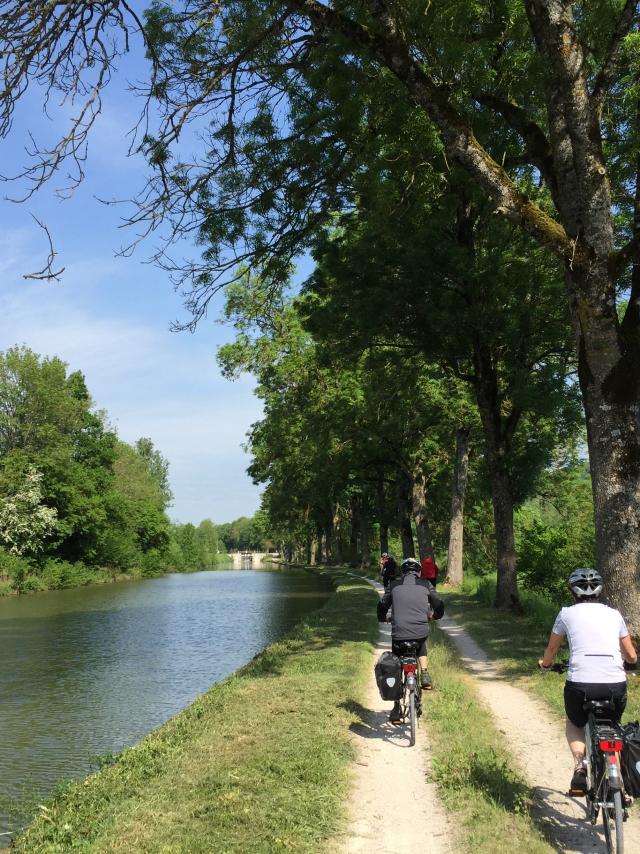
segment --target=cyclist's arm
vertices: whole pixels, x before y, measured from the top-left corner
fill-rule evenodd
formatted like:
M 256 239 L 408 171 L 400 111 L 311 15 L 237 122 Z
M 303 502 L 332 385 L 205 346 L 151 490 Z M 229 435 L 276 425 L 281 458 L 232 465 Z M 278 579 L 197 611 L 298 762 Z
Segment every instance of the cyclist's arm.
M 625 661 L 630 664 L 634 664 L 637 662 L 638 658 L 637 654 L 630 636 L 628 635 L 620 639 L 620 647 L 622 656 Z
M 441 619 L 444 614 L 444 603 L 440 596 L 433 590 L 429 590 L 429 600 L 432 610 L 432 619 L 437 620 Z
M 553 663 L 554 659 L 562 644 L 564 637 L 562 634 L 557 634 L 551 631 L 547 647 L 541 659 L 539 659 L 538 663 L 541 668 L 549 668 Z

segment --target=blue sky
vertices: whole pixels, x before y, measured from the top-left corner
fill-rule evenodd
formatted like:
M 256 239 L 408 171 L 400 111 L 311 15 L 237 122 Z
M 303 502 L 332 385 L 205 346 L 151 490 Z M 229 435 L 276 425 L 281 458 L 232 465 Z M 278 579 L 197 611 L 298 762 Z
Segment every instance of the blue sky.
M 127 158 L 127 132 L 136 121 L 138 105 L 125 89 L 125 81 L 141 74 L 140 64 L 124 60 L 124 67 L 110 90 L 91 139 L 85 181 L 69 200 L 59 202 L 50 186 L 22 205 L 0 200 L 0 350 L 21 343 L 44 355 L 56 355 L 83 372 L 97 407 L 107 411 L 109 422 L 127 443 L 147 435 L 170 462 L 171 485 L 176 499 L 168 513 L 179 521 L 197 523 L 206 517 L 222 523 L 257 510 L 260 489 L 252 484 L 245 470 L 250 458 L 240 449 L 249 426 L 261 417 L 260 402 L 252 395 L 253 379 L 247 376 L 232 384 L 220 376 L 215 359 L 217 347 L 232 338 L 232 331 L 215 322 L 219 301 L 194 334 L 170 332 L 170 322 L 186 318 L 181 301 L 165 273 L 145 262 L 154 248 L 152 243 L 141 246 L 131 258 L 116 257 L 115 251 L 131 239 L 119 226 L 124 210 L 100 204 L 97 198 L 125 198 L 143 185 L 146 164 L 138 158 Z M 51 135 L 63 128 L 68 109 L 51 109 L 52 119 L 43 122 L 38 92 L 33 92 L 18 112 L 12 134 L 0 144 L 0 172 L 15 173 L 25 161 L 26 125 Z M 60 283 L 24 280 L 23 275 L 42 267 L 49 244 L 30 214 L 46 221 L 58 253 L 59 265 L 66 268 Z M 20 188 L 5 184 L 0 192 L 12 193 Z

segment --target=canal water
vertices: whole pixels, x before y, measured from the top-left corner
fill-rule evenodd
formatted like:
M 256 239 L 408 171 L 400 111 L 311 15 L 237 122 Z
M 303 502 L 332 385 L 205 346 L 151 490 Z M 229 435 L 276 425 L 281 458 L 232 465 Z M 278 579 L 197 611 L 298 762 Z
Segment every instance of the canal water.
M 125 749 L 182 709 L 214 683 L 226 677 L 295 625 L 303 616 L 321 605 L 331 591 L 328 581 L 301 571 L 230 570 L 171 575 L 153 579 L 0 599 L 0 831 L 13 830 L 24 821 L 20 813 L 26 803 L 49 793 L 59 779 L 83 776 L 95 766 L 95 756 Z

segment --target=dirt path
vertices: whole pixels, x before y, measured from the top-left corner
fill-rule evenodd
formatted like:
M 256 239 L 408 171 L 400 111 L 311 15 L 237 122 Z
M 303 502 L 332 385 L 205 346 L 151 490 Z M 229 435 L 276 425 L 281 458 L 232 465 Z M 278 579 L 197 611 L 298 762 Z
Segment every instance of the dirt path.
M 558 851 L 595 854 L 606 851 L 601 822 L 593 829 L 585 820 L 585 800 L 566 797 L 565 793 L 571 773 L 571 759 L 564 736 L 564 725 L 553 716 L 543 704 L 524 690 L 508 683 L 498 667 L 490 661 L 487 655 L 459 625 L 444 617 L 438 624 L 453 641 L 465 665 L 477 678 L 477 689 L 505 737 L 513 755 L 515 763 L 534 792 L 535 811 L 544 827 L 546 836 Z M 636 804 L 630 812 L 630 818 L 625 824 L 625 854 L 640 854 L 640 804 Z
M 418 729 L 416 745 L 409 748 L 408 727 L 394 727 L 387 720 L 392 703 L 381 700 L 373 675 L 373 664 L 382 651 L 390 648 L 390 627 L 381 625 L 378 646 L 371 661 L 371 678 L 365 707 L 357 708 L 361 721 L 352 727 L 358 750 L 351 801 L 349 806 L 350 820 L 342 850 L 343 854 L 357 854 L 374 851 L 378 854 L 453 854 L 449 842 L 451 831 L 446 813 L 438 798 L 435 783 L 428 783 L 428 737 L 423 718 Z M 411 821 L 399 821 L 398 816 L 411 814 Z

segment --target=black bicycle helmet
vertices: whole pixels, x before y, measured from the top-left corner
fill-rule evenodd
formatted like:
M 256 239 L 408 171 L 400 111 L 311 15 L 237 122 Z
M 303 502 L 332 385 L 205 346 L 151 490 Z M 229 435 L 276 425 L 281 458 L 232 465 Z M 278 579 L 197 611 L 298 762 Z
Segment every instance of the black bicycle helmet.
M 568 578 L 568 586 L 575 596 L 580 597 L 595 597 L 599 596 L 603 588 L 603 580 L 600 574 L 596 570 L 586 567 L 575 569 Z
M 403 560 L 400 566 L 402 573 L 412 572 L 421 573 L 421 566 L 418 560 L 410 557 Z

